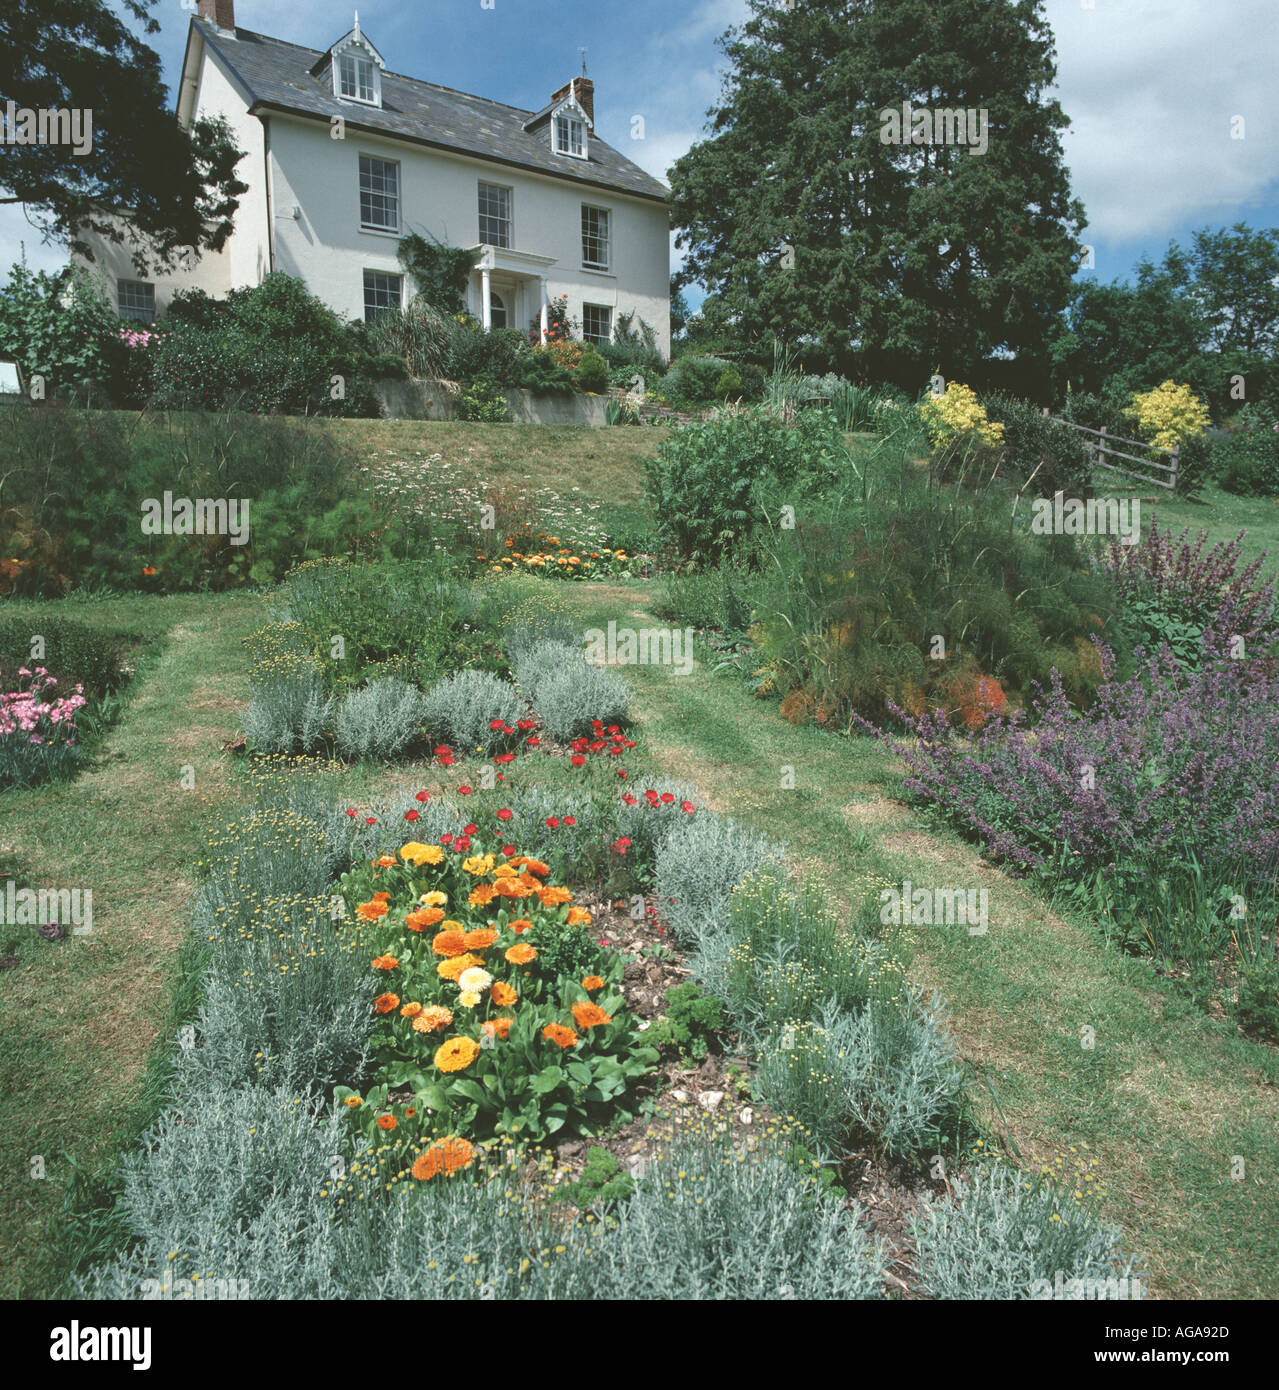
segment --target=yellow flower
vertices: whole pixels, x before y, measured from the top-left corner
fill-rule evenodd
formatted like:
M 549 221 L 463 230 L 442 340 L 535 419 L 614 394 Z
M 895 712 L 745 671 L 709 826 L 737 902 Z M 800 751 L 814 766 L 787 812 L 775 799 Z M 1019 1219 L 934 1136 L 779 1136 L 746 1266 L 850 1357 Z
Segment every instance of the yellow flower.
M 493 871 L 494 861 L 492 854 L 482 856 L 470 856 L 463 861 L 462 867 L 466 873 L 476 876 L 483 876 Z
M 465 992 L 482 992 L 492 984 L 492 977 L 488 972 L 478 967 L 469 967 L 460 974 L 457 980 L 458 987 Z
M 419 903 L 424 906 L 429 906 L 442 907 L 447 905 L 448 899 L 448 894 L 440 891 L 436 890 L 423 894 L 419 899 Z
M 445 852 L 439 845 L 427 845 L 416 842 L 410 842 L 401 847 L 400 854 L 402 859 L 417 866 L 426 865 L 437 865 L 443 862 Z
M 459 1002 L 463 1007 L 472 1008 L 476 1007 L 479 1003 L 482 996 L 478 993 L 474 991 L 463 991 L 459 997 Z

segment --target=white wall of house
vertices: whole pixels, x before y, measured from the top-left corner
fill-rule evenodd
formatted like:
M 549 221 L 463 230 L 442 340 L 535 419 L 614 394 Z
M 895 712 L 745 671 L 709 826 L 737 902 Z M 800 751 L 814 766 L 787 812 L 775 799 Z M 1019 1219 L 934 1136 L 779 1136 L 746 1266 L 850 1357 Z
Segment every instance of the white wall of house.
M 276 268 L 301 278 L 332 307 L 352 317 L 364 317 L 363 271 L 402 272 L 395 250 L 400 237 L 412 230 L 457 247 L 479 243 L 479 182 L 495 184 L 511 189 L 511 250 L 555 258 L 547 273 L 550 296 L 568 295 L 569 316 L 581 322 L 583 303 L 609 306 L 616 314 L 634 312 L 656 328 L 661 351 L 669 353 L 669 252 L 667 212 L 661 205 L 609 191 L 532 175 L 521 170 L 370 135 L 348 127 L 343 140 L 332 140 L 327 124 L 281 115 L 268 117 Z M 358 162 L 363 153 L 399 166 L 400 225 L 395 234 L 361 229 Z M 610 210 L 610 270 L 606 273 L 582 268 L 581 211 L 583 204 Z M 538 281 L 521 281 L 497 271 L 492 283 L 508 302 L 514 326 L 525 329 L 541 307 Z M 478 275 L 473 277 L 471 310 L 482 318 Z

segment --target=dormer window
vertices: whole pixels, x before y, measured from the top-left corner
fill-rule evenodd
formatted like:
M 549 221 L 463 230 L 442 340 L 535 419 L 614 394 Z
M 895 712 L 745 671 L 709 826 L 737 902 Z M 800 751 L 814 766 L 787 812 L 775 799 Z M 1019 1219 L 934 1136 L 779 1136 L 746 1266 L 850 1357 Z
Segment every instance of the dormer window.
M 377 107 L 382 107 L 381 79 L 386 64 L 379 52 L 361 32 L 357 13 L 353 30 L 335 44 L 311 71 L 321 80 L 325 80 L 324 64 L 330 65 L 333 95 L 341 101 L 359 103 Z
M 338 59 L 340 97 L 372 104 L 377 104 L 375 81 L 376 66 L 371 59 L 352 53 L 343 53 Z
M 586 123 L 570 109 L 556 114 L 553 120 L 554 148 L 557 153 L 583 159 L 587 158 L 586 145 Z

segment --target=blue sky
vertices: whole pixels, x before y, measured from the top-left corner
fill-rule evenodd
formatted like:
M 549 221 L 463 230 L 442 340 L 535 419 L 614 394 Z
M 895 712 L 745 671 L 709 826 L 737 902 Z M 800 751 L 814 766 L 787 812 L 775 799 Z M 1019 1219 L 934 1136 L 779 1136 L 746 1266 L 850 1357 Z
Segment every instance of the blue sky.
M 1159 259 L 1173 236 L 1186 243 L 1193 228 L 1247 222 L 1255 227 L 1279 226 L 1279 116 L 1272 93 L 1279 49 L 1274 0 L 1048 0 L 1046 11 L 1059 45 L 1058 97 L 1074 125 L 1065 137 L 1066 163 L 1091 223 L 1083 239 L 1095 247 L 1096 273 L 1102 279 L 1126 278 L 1142 254 Z M 714 39 L 748 12 L 742 0 L 493 0 L 490 10 L 473 0 L 361 0 L 361 25 L 396 71 L 536 110 L 581 67 L 580 46 L 596 88 L 596 122 L 601 135 L 658 178 L 701 135 L 705 114 L 719 93 L 724 63 Z M 235 0 L 239 26 L 315 48 L 326 47 L 352 27 L 351 0 Z M 160 0 L 155 12 L 163 31 L 153 39 L 172 89 L 178 78 L 189 18 L 181 0 Z M 50 267 L 66 258 L 55 248 L 43 248 L 18 209 L 0 209 L 0 252 L 7 267 L 24 239 L 31 263 Z M 631 117 L 644 115 L 646 139 L 631 139 Z M 1244 139 L 1231 139 L 1231 119 L 1242 116 Z

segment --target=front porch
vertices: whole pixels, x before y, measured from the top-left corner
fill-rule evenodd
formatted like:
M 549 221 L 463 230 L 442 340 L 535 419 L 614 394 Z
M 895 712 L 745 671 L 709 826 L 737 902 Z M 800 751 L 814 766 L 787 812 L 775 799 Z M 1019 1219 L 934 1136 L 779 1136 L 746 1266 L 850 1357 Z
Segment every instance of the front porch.
M 540 320 L 541 342 L 546 343 L 548 328 L 548 271 L 556 262 L 556 258 L 480 244 L 472 248 L 477 257 L 468 288 L 468 306 L 485 329 L 496 327 L 516 327 L 523 333 L 526 324 L 536 317 Z

